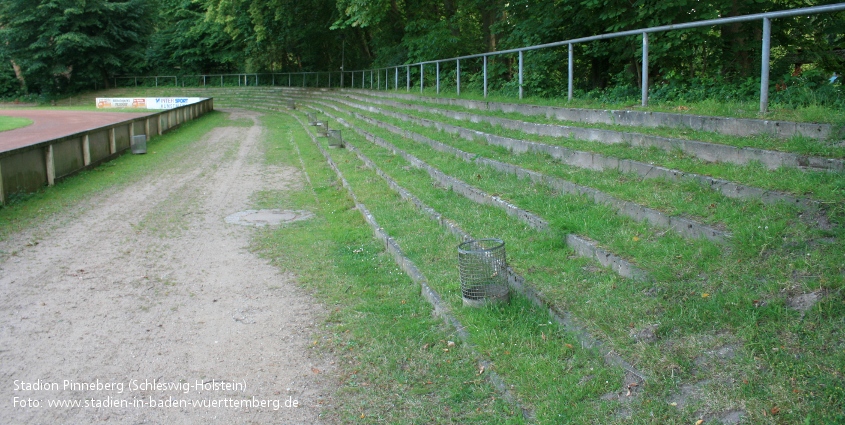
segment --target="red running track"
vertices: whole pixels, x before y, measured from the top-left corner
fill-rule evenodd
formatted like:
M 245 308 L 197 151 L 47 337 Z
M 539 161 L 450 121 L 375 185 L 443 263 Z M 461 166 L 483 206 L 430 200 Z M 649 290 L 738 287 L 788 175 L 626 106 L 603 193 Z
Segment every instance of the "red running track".
M 95 112 L 77 111 L 37 110 L 26 109 L 22 110 L 7 110 L 0 109 L 0 115 L 27 118 L 33 121 L 32 125 L 8 131 L 0 132 L 0 152 L 11 150 L 64 136 L 144 116 L 151 115 L 151 113 Z

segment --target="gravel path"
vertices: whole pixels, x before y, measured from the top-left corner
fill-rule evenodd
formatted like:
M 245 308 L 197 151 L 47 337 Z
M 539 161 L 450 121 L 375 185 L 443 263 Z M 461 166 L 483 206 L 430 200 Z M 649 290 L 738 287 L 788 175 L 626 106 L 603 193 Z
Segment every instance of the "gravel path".
M 295 284 L 295 276 L 281 273 L 246 249 L 253 228 L 225 223 L 224 217 L 249 208 L 249 194 L 259 190 L 289 190 L 303 184 L 299 169 L 267 166 L 263 161 L 257 113 L 231 110 L 230 119 L 254 119 L 253 127 L 220 127 L 207 134 L 194 148 L 137 184 L 102 192 L 43 224 L 0 241 L 0 422 L 14 424 L 104 423 L 215 424 L 320 423 L 320 406 L 328 403 L 334 362 L 310 351 L 308 342 L 325 310 Z M 52 402 L 81 403 L 81 407 L 49 407 Z

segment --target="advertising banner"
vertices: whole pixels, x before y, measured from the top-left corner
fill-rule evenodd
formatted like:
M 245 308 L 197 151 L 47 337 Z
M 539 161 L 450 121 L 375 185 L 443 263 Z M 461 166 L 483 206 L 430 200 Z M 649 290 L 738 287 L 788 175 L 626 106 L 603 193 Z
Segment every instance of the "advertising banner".
M 97 98 L 96 101 L 97 108 L 129 108 L 152 109 L 169 109 L 199 102 L 203 98 L 195 97 L 160 97 L 156 98 Z

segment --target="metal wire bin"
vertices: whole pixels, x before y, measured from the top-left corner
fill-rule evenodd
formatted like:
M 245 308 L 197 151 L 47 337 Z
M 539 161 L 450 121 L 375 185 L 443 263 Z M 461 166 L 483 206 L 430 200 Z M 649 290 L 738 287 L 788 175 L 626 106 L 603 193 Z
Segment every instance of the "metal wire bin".
M 295 110 L 296 109 L 295 102 L 296 101 L 292 100 L 293 99 L 287 101 L 287 108 L 291 110 Z
M 317 120 L 316 116 L 312 113 L 306 113 L 308 119 L 309 125 L 316 126 L 317 124 Z
M 328 135 L 328 122 L 327 120 L 317 121 L 317 132 L 318 136 L 327 137 Z
M 458 257 L 462 296 L 464 306 L 478 307 L 489 304 L 509 302 L 509 290 L 507 278 L 507 269 L 505 243 L 499 239 L 481 239 L 462 243 L 458 247 Z
M 328 129 L 327 131 L 328 137 L 328 141 L 329 147 L 339 148 L 343 148 L 344 146 L 343 140 L 341 134 L 341 129 Z

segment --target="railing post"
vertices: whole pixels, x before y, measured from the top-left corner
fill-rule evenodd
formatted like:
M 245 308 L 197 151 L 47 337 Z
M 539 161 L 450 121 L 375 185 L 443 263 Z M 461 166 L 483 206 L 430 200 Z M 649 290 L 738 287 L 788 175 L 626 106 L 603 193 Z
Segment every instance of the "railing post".
M 361 88 L 364 89 L 365 87 L 365 82 L 366 78 L 365 77 L 366 71 L 362 71 L 362 77 Z
M 488 89 L 487 80 L 488 82 L 487 65 L 487 57 L 485 54 L 483 57 L 483 97 L 485 98 L 487 97 Z
M 406 68 L 406 91 L 410 92 L 410 65 L 407 65 Z
M 398 67 L 395 67 L 395 79 L 394 90 L 398 90 Z
M 436 62 L 436 93 L 439 94 L 440 90 L 440 65 L 439 67 L 440 61 Z
M 421 95 L 423 93 L 424 83 L 424 65 L 422 62 L 420 65 L 420 91 Z
M 573 98 L 573 77 L 574 63 L 573 56 L 574 58 L 573 49 L 573 44 L 569 42 L 568 47 L 568 99 L 570 102 Z
M 380 71 L 377 77 L 377 90 L 380 90 L 381 89 L 380 82 Z
M 460 59 L 456 59 L 456 83 L 457 95 L 460 96 Z
M 290 73 L 288 73 L 289 78 L 288 81 L 288 87 L 291 87 L 292 74 Z M 222 82 L 222 79 L 221 80 Z
M 641 103 L 643 107 L 648 106 L 648 33 L 643 32 L 642 66 L 642 70 L 641 95 L 642 99 Z
M 761 78 L 760 97 L 760 113 L 766 113 L 768 108 L 770 61 L 770 52 L 771 44 L 770 40 L 771 36 L 771 20 L 768 18 L 763 18 L 763 24 L 762 47 Z
M 521 50 L 519 51 L 518 64 L 518 74 L 519 94 L 519 99 L 523 99 L 523 51 Z

